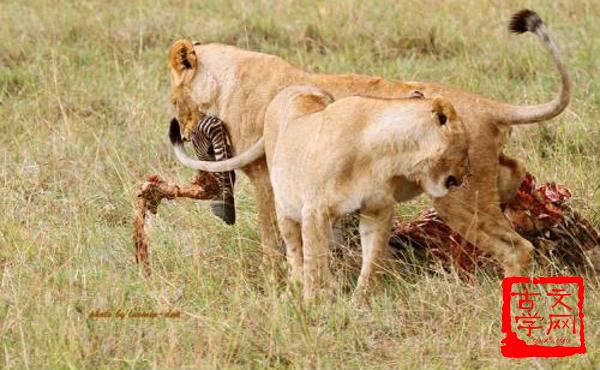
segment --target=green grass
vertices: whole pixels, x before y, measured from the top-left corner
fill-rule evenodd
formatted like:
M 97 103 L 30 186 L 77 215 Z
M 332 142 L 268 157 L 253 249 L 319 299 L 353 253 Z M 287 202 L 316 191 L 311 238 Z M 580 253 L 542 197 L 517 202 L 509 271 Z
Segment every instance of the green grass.
M 0 2 L 0 302 L 0 368 L 310 368 L 600 368 L 600 308 L 597 278 L 587 275 L 586 318 L 587 355 L 561 359 L 504 360 L 499 351 L 501 295 L 498 275 L 480 273 L 477 283 L 462 283 L 455 274 L 429 275 L 408 264 L 395 267 L 369 310 L 352 307 L 348 293 L 357 272 L 338 263 L 336 278 L 345 289 L 334 303 L 306 307 L 298 299 L 282 297 L 286 283 L 259 271 L 260 248 L 255 221 L 255 206 L 248 181 L 242 180 L 237 187 L 238 224 L 231 229 L 210 216 L 207 203 L 179 202 L 164 204 L 150 222 L 151 256 L 155 274 L 145 279 L 135 262 L 130 230 L 136 193 L 146 175 L 159 174 L 166 179 L 183 182 L 194 174 L 174 161 L 166 136 L 170 113 L 166 51 L 173 40 L 184 36 L 199 41 L 219 41 L 279 55 L 306 69 L 325 72 L 356 72 L 407 80 L 438 81 L 508 101 L 536 103 L 549 100 L 558 89 L 558 78 L 550 59 L 533 36 L 510 36 L 505 28 L 511 13 L 526 5 L 540 12 L 563 51 L 575 88 L 571 105 L 560 117 L 545 125 L 516 128 L 508 151 L 524 161 L 539 180 L 566 183 L 575 193 L 574 205 L 598 224 L 600 205 L 600 92 L 599 65 L 600 7 L 595 0 L 553 1 L 340 1 L 336 2 L 250 1 L 6 1 Z M 128 319 L 87 319 L 94 310 L 180 311 L 180 318 Z M 408 217 L 428 203 L 422 198 L 398 210 L 398 215 Z M 549 273 L 533 266 L 532 274 Z

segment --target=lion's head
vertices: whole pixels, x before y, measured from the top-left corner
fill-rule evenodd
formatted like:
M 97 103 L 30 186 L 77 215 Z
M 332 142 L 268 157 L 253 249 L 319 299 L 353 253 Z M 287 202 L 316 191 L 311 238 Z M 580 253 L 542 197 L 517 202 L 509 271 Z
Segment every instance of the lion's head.
M 421 163 L 419 179 L 424 191 L 434 197 L 444 197 L 452 187 L 460 186 L 467 172 L 468 164 L 468 137 L 463 123 L 451 103 L 443 97 L 439 96 L 432 100 L 431 120 L 425 123 L 430 126 L 434 133 L 433 137 L 438 143 L 439 150 L 435 151 L 433 155 Z
M 171 83 L 170 98 L 175 110 L 175 115 L 182 127 L 183 135 L 184 140 L 190 140 L 194 128 L 199 119 L 206 114 L 208 110 L 215 102 L 217 95 L 217 83 L 203 66 L 199 57 L 194 49 L 194 45 L 189 41 L 184 39 L 175 41 L 169 49 L 168 62 Z

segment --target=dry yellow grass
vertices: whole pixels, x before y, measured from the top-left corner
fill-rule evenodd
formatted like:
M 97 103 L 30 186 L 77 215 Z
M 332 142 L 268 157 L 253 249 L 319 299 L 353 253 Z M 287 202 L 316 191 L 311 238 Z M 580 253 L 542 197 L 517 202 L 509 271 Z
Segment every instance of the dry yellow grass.
M 335 276 L 345 290 L 334 303 L 308 308 L 293 298 L 280 297 L 286 284 L 258 271 L 260 249 L 256 232 L 254 203 L 246 181 L 238 185 L 238 226 L 231 228 L 210 217 L 207 204 L 180 202 L 163 206 L 151 225 L 153 276 L 145 279 L 134 262 L 131 229 L 136 190 L 147 174 L 158 174 L 172 180 L 185 181 L 194 174 L 174 161 L 166 136 L 170 113 L 165 50 L 178 37 L 230 43 L 282 56 L 305 69 L 332 72 L 358 72 L 408 80 L 439 81 L 510 101 L 540 102 L 551 97 L 559 85 L 551 61 L 533 37 L 514 37 L 505 30 L 510 14 L 526 5 L 540 12 L 563 50 L 575 87 L 572 104 L 561 116 L 545 126 L 518 127 L 510 143 L 510 152 L 522 159 L 539 179 L 566 183 L 576 193 L 575 205 L 598 224 L 600 204 L 600 114 L 599 64 L 600 5 L 596 0 L 550 1 L 330 1 L 136 1 L 4 1 L 0 2 L 0 307 L 0 368 L 355 368 L 600 368 L 600 298 L 597 279 L 587 275 L 586 326 L 588 354 L 564 359 L 503 359 L 499 351 L 501 296 L 498 276 L 481 273 L 477 284 L 464 284 L 453 274 L 431 275 L 412 265 L 396 266 L 369 310 L 352 308 L 347 292 L 357 276 L 354 270 L 339 265 Z M 88 319 L 95 310 L 180 312 L 179 318 Z M 428 203 L 424 198 L 398 210 L 398 216 L 408 216 Z M 533 266 L 531 274 L 549 273 Z

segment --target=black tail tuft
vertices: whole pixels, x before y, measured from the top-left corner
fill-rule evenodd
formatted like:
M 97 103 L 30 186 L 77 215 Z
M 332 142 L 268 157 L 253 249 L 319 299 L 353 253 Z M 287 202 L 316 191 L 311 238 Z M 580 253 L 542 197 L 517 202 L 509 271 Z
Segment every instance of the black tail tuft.
M 536 12 L 528 9 L 523 9 L 513 15 L 509 25 L 509 31 L 516 33 L 524 33 L 528 31 L 533 32 L 541 25 L 543 24 L 543 22 Z
M 181 145 L 182 143 L 182 139 L 180 131 L 180 126 L 178 120 L 174 117 L 171 121 L 169 131 L 169 138 L 172 144 L 175 145 Z

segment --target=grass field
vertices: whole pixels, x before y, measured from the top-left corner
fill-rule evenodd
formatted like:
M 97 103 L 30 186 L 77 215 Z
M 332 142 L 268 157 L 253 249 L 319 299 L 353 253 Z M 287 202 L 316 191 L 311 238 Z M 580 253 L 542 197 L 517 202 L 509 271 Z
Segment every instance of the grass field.
M 600 369 L 600 284 L 597 277 L 586 276 L 586 330 L 588 354 L 561 359 L 504 359 L 500 353 L 500 276 L 481 272 L 477 283 L 462 283 L 455 274 L 427 274 L 408 264 L 394 269 L 369 309 L 354 308 L 346 288 L 334 303 L 306 307 L 299 299 L 281 297 L 286 284 L 259 270 L 260 248 L 255 221 L 255 203 L 246 178 L 237 185 L 238 225 L 229 228 L 210 215 L 207 203 L 179 202 L 165 204 L 150 222 L 151 257 L 155 273 L 146 279 L 135 264 L 131 228 L 136 191 L 146 175 L 157 174 L 169 180 L 183 182 L 194 175 L 175 161 L 166 136 L 170 112 L 166 51 L 173 40 L 184 37 L 204 42 L 217 41 L 279 55 L 308 70 L 336 73 L 355 72 L 406 80 L 439 81 L 506 101 L 535 103 L 549 100 L 558 89 L 559 80 L 550 58 L 533 36 L 511 36 L 505 27 L 511 14 L 525 6 L 536 9 L 545 20 L 563 53 L 575 86 L 571 106 L 550 124 L 516 128 L 508 151 L 524 161 L 539 179 L 567 184 L 575 193 L 574 206 L 599 225 L 600 221 L 600 62 L 600 4 L 596 0 L 524 1 L 311 1 L 73 1 L 0 1 L 0 334 L 0 369 L 83 368 L 437 368 Z M 179 312 L 179 317 L 126 319 L 87 317 L 95 311 Z M 344 288 L 352 286 L 357 271 L 338 265 L 336 278 Z M 398 217 L 408 217 L 428 204 L 424 197 L 398 209 Z M 549 273 L 533 265 L 530 274 Z

